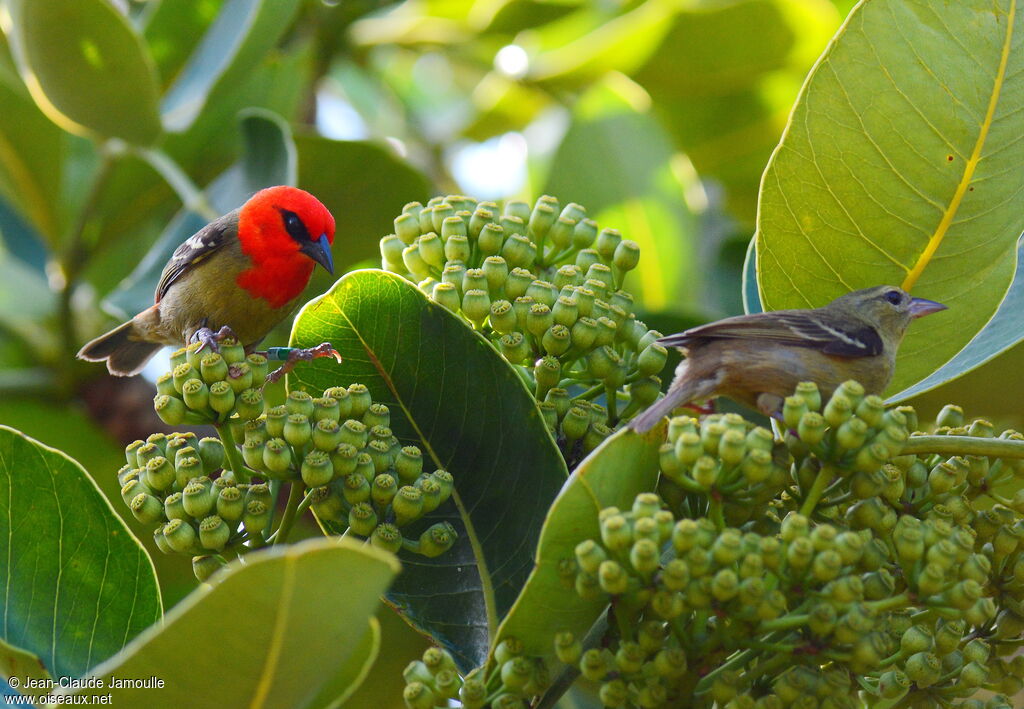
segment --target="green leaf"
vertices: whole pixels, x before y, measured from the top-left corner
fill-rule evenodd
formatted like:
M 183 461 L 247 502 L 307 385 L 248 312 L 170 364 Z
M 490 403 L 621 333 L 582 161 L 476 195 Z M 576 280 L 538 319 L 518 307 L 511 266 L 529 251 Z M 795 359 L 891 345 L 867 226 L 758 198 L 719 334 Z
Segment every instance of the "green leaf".
M 1018 245 L 1016 272 L 1006 296 L 993 317 L 969 343 L 948 362 L 916 384 L 894 395 L 890 399 L 898 401 L 916 396 L 961 376 L 982 365 L 1024 340 L 1024 237 Z
M 37 655 L 54 676 L 76 676 L 120 650 L 132 637 L 161 617 L 161 603 L 151 560 L 80 465 L 66 455 L 5 426 L 0 426 L 0 557 L 6 560 L 0 603 L 3 614 L 0 624 L 0 640 Z
M 1024 14 L 1013 0 L 973 0 L 939 4 L 923 0 L 871 0 L 858 5 L 819 62 L 802 91 L 784 137 L 764 176 L 756 241 L 761 300 L 766 309 L 819 306 L 850 290 L 889 282 L 950 306 L 950 311 L 913 323 L 901 348 L 891 391 L 900 391 L 921 380 L 962 350 L 994 315 L 1015 272 L 1017 238 L 1024 229 L 1024 177 L 1018 168 L 1024 159 Z
M 700 292 L 700 280 L 695 258 L 695 219 L 684 197 L 688 188 L 701 190 L 685 158 L 676 155 L 666 134 L 649 112 L 650 102 L 644 90 L 622 75 L 612 74 L 583 95 L 575 106 L 573 121 L 554 156 L 544 189 L 564 202 L 575 201 L 585 206 L 602 227 L 616 228 L 640 246 L 642 258 L 634 274 L 626 281 L 648 311 L 691 306 Z
M 347 660 L 336 669 L 336 674 L 329 683 L 323 686 L 310 707 L 322 707 L 333 709 L 342 706 L 365 681 L 379 654 L 381 641 L 381 630 L 379 621 L 374 617 L 369 617 L 368 626 L 357 646 L 352 650 Z
M 61 132 L 37 107 L 16 75 L 0 68 L 0 103 L 4 108 L 0 124 L 0 194 L 44 237 L 53 245 L 60 235 L 56 213 L 60 195 L 64 153 Z
M 243 77 L 275 44 L 289 26 L 299 4 L 299 0 L 226 0 L 218 15 L 176 80 L 166 93 L 161 104 L 161 112 L 164 124 L 169 131 L 178 132 L 186 130 L 199 115 L 209 97 Z
M 11 44 L 23 78 L 37 104 L 50 119 L 67 130 L 77 133 L 95 133 L 105 137 L 117 137 L 136 144 L 150 144 L 160 136 L 161 128 L 157 108 L 158 84 L 153 63 L 141 39 L 127 19 L 107 0 L 10 0 L 7 4 L 11 17 Z
M 329 340 L 346 360 L 341 366 L 321 360 L 297 367 L 289 384 L 312 392 L 354 381 L 367 385 L 374 399 L 390 406 L 393 432 L 405 443 L 419 445 L 428 464 L 451 471 L 455 481 L 454 498 L 432 514 L 430 521 L 450 520 L 460 536 L 454 548 L 436 559 L 404 555 L 405 570 L 387 597 L 411 622 L 450 650 L 464 670 L 483 662 L 499 620 L 510 609 L 529 573 L 542 520 L 568 472 L 531 396 L 518 376 L 485 339 L 401 277 L 379 271 L 359 271 L 346 275 L 326 294 L 306 305 L 295 321 L 291 344 L 305 347 Z
M 574 546 L 589 538 L 600 539 L 598 515 L 601 509 L 612 506 L 629 509 L 638 493 L 654 490 L 658 474 L 658 449 L 664 439 L 664 424 L 643 435 L 624 429 L 611 436 L 578 465 L 552 505 L 545 519 L 536 553 L 535 567 L 518 599 L 499 629 L 496 642 L 512 636 L 523 642 L 527 654 L 554 660 L 554 633 L 567 630 L 582 639 L 607 605 L 605 600 L 584 600 L 558 576 L 558 565 L 564 559 L 574 560 Z
M 198 590 L 168 612 L 162 624 L 148 629 L 119 654 L 93 669 L 89 676 L 101 678 L 106 687 L 67 693 L 91 696 L 112 693 L 112 706 L 145 706 L 154 709 L 195 706 L 199 696 L 206 707 L 322 707 L 314 701 L 324 686 L 333 686 L 339 671 L 359 648 L 365 650 L 366 628 L 383 592 L 400 567 L 394 556 L 348 539 L 318 539 L 252 553 L 215 575 L 211 590 Z M 147 678 L 155 676 L 165 681 L 163 689 L 109 689 L 112 678 Z
M 379 238 L 393 230 L 393 219 L 405 203 L 416 200 L 425 202 L 432 189 L 426 177 L 387 146 L 367 141 L 340 141 L 327 139 L 308 132 L 296 132 L 295 139 L 299 160 L 299 186 L 317 196 L 330 210 L 337 220 L 336 263 L 339 270 L 366 259 L 380 263 Z
M 253 193 L 265 187 L 280 184 L 294 184 L 296 177 L 296 155 L 290 129 L 286 122 L 271 112 L 260 109 L 249 109 L 240 114 L 239 126 L 243 141 L 243 152 L 239 161 L 216 179 L 207 189 L 207 194 L 213 208 L 223 214 L 241 206 Z M 132 272 L 104 302 L 104 306 L 121 317 L 129 317 L 152 304 L 154 290 L 164 267 L 177 247 L 206 224 L 206 219 L 184 208 L 174 217 L 156 243 Z

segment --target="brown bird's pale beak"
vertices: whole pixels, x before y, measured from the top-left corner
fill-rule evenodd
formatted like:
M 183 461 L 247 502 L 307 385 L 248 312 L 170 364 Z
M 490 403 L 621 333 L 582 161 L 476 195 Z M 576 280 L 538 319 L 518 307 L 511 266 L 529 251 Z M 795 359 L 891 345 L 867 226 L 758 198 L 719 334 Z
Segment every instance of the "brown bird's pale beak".
M 333 275 L 333 261 L 330 242 L 329 242 L 326 234 L 322 234 L 318 239 L 305 242 L 300 248 L 301 251 Z
M 947 306 L 937 302 L 921 298 L 914 297 L 911 301 L 909 308 L 909 312 L 914 319 L 947 309 Z

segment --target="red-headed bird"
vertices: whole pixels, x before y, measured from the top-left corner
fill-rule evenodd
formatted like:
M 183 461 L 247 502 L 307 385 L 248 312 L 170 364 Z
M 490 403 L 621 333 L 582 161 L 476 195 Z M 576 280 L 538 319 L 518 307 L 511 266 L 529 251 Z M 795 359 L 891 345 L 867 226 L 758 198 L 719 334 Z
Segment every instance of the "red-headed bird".
M 773 311 L 727 318 L 657 340 L 661 344 L 678 348 L 687 357 L 680 363 L 666 395 L 632 420 L 629 427 L 641 433 L 650 429 L 676 408 L 697 400 L 723 395 L 770 415 L 780 411 L 784 400 L 801 381 L 815 381 L 826 401 L 843 381 L 854 379 L 862 383 L 867 393 L 880 394 L 892 379 L 897 350 L 911 321 L 947 308 L 938 302 L 913 297 L 895 286 L 878 286 L 848 293 L 817 309 Z
M 84 345 L 77 357 L 91 361 L 106 361 L 109 373 L 120 376 L 136 375 L 163 345 L 177 346 L 198 341 L 215 349 L 217 340 L 231 334 L 250 352 L 273 327 L 292 312 L 317 263 L 333 274 L 332 245 L 336 222 L 326 207 L 310 193 L 289 186 L 276 186 L 259 191 L 240 208 L 218 218 L 179 245 L 164 268 L 155 295 L 155 303 L 125 323 Z M 326 344 L 312 350 L 295 350 L 293 359 L 334 354 Z

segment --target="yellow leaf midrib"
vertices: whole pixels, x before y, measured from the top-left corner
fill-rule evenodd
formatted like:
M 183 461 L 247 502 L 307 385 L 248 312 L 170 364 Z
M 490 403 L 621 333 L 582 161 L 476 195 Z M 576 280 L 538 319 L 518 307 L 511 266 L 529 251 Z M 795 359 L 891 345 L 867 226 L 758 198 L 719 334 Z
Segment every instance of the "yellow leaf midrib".
M 961 179 L 939 223 L 921 254 L 904 279 L 902 286 L 905 291 L 910 292 L 936 253 L 953 221 L 963 199 L 967 192 L 981 158 L 981 154 L 989 133 L 1004 83 L 1013 36 L 1016 5 L 1016 0 L 1011 0 L 1009 11 L 1007 15 L 1007 28 L 999 65 L 992 89 L 986 114 L 981 124 L 973 150 L 966 162 Z

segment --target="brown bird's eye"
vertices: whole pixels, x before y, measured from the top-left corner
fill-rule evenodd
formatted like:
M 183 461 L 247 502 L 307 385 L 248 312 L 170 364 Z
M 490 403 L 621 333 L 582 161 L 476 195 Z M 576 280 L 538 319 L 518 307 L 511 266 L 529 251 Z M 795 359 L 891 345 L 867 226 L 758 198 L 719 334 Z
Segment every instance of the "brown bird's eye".
M 902 301 L 902 295 L 899 291 L 895 290 L 891 290 L 886 293 L 884 297 L 890 304 L 897 305 Z

